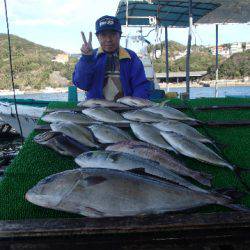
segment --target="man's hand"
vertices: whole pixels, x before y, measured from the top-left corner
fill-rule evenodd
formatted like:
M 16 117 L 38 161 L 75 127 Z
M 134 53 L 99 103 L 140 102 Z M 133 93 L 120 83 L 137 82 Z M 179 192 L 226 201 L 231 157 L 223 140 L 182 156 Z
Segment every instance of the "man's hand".
M 85 36 L 83 32 L 81 32 L 82 38 L 83 40 L 83 44 L 81 48 L 81 51 L 83 55 L 91 55 L 93 54 L 92 41 L 92 32 L 89 33 L 89 36 L 88 43 Z

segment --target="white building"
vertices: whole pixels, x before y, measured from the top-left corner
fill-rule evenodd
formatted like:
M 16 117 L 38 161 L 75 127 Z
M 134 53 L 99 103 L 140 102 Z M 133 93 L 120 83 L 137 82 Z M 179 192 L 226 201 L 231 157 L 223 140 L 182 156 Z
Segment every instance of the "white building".
M 246 42 L 246 45 L 245 50 L 250 50 L 250 42 Z
M 53 61 L 65 64 L 69 61 L 69 55 L 67 54 L 58 54 L 51 60 Z
M 228 47 L 221 45 L 219 46 L 218 47 L 218 54 L 224 57 L 229 58 L 231 54 L 230 51 L 230 49 Z M 210 52 L 211 50 L 212 55 L 216 55 L 216 47 L 214 46 L 212 47 L 210 47 Z
M 231 55 L 235 53 L 243 52 L 243 47 L 241 42 L 237 42 L 232 44 L 231 43 L 230 49 L 230 53 Z

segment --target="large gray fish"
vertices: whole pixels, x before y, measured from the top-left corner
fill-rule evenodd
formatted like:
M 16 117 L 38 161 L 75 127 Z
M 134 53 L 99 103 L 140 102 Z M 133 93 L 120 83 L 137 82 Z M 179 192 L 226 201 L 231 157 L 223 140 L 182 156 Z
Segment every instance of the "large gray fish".
M 50 126 L 53 131 L 60 132 L 64 134 L 89 147 L 99 148 L 99 146 L 95 141 L 92 132 L 87 128 L 79 124 L 77 124 L 67 121 L 69 122 L 63 122 L 51 123 Z
M 71 111 L 55 111 L 45 115 L 41 118 L 43 121 L 51 123 L 65 121 L 70 121 L 76 123 L 89 125 L 95 123 L 97 123 L 97 121 L 92 119 L 89 117 L 85 115 L 80 113 L 76 113 Z
M 187 176 L 192 178 L 204 185 L 211 186 L 210 179 L 212 178 L 210 175 L 193 170 L 188 168 L 182 163 L 174 158 L 169 154 L 163 150 L 162 150 L 147 143 L 138 141 L 131 140 L 127 141 L 119 142 L 110 146 L 106 147 L 106 150 L 111 151 L 122 152 L 127 153 L 141 157 L 156 162 L 160 165 L 174 172 L 183 176 Z
M 226 167 L 232 170 L 236 168 L 223 159 L 221 157 L 208 147 L 204 145 L 204 144 L 197 141 L 191 140 L 184 136 L 172 132 L 168 132 L 160 131 L 161 134 L 168 143 L 180 153 L 184 155 L 189 157 L 194 158 L 203 162 L 209 163 L 215 165 Z
M 129 96 L 127 96 L 117 99 L 117 102 L 120 103 L 127 105 L 131 107 L 149 107 L 153 106 L 158 105 L 158 104 L 149 100 L 141 98 Z
M 90 100 L 83 101 L 77 104 L 77 106 L 82 107 L 90 108 L 99 107 L 116 108 L 123 108 L 128 107 L 128 106 L 121 103 L 114 102 L 104 99 L 88 99 Z
M 74 161 L 81 167 L 94 168 L 104 168 L 115 169 L 123 171 L 129 171 L 127 170 L 133 171 L 144 174 L 144 173 L 156 176 L 170 181 L 189 188 L 195 190 L 204 192 L 208 192 L 207 191 L 198 187 L 171 171 L 153 161 L 149 160 L 133 155 L 125 153 L 110 151 L 89 151 L 77 156 Z
M 39 182 L 25 194 L 25 198 L 30 202 L 39 206 L 83 215 L 89 217 L 114 217 L 159 214 L 167 212 L 181 211 L 193 208 L 214 204 L 225 206 L 236 210 L 249 211 L 249 209 L 233 204 L 231 199 L 218 194 L 199 192 L 166 182 L 164 182 L 148 177 L 140 176 L 132 173 L 108 169 L 101 169 L 81 168 L 79 169 L 69 170 L 49 176 Z
M 114 143 L 127 140 L 131 140 L 132 138 L 127 132 L 123 131 L 123 130 L 111 125 L 100 124 L 90 125 L 89 127 L 93 133 L 94 135 L 100 143 Z
M 82 153 L 90 150 L 90 148 L 66 136 L 59 132 L 50 131 L 46 131 L 46 132 L 36 135 L 33 139 L 37 144 L 43 145 L 52 149 L 59 153 L 59 154 L 69 156 L 75 157 L 81 154 Z
M 167 143 L 161 135 L 158 129 L 157 129 L 153 126 L 151 124 L 141 123 L 130 123 L 130 126 L 133 132 L 137 138 L 143 141 L 159 147 L 165 149 L 176 152 L 175 151 L 174 148 L 168 143 Z
M 160 114 L 164 117 L 169 119 L 180 120 L 186 121 L 185 120 L 195 121 L 197 120 L 188 116 L 184 113 L 174 108 L 167 106 L 160 107 L 158 106 L 154 106 L 156 107 L 152 107 L 144 108 L 143 110 L 151 112 Z
M 86 115 L 98 121 L 110 123 L 128 123 L 128 121 L 124 119 L 121 115 L 116 112 L 113 111 L 107 108 L 99 107 L 95 108 L 88 108 L 83 110 L 82 112 Z
M 212 145 L 212 141 L 207 138 L 192 127 L 188 125 L 175 120 L 169 120 L 162 122 L 153 124 L 156 128 L 162 131 L 170 132 L 174 132 L 178 134 L 180 134 L 189 138 L 190 139 L 198 140 L 199 141 L 205 143 L 211 143 Z
M 137 109 L 139 110 L 125 112 L 123 113 L 122 114 L 123 117 L 128 120 L 142 122 L 147 122 L 151 123 L 152 122 L 161 122 L 167 120 L 162 115 L 155 113 L 153 113 L 148 111 Z

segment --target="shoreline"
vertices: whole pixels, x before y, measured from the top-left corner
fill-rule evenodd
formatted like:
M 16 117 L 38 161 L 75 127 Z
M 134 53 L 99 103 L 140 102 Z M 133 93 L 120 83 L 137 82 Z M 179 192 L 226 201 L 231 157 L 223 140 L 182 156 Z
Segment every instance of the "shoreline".
M 217 87 L 238 87 L 243 86 L 241 87 L 246 87 L 250 86 L 250 82 L 235 81 L 229 81 L 221 80 L 217 82 Z M 170 84 L 164 83 L 158 83 L 160 88 L 160 89 L 177 88 L 184 88 L 186 87 L 186 83 L 168 83 Z M 196 83 L 190 83 L 190 87 L 194 88 L 211 87 L 215 87 L 215 81 L 205 81 L 207 82 L 202 82 L 198 84 Z
M 18 89 L 15 90 L 15 94 L 18 95 L 40 94 L 59 93 L 67 93 L 68 91 L 68 87 L 54 88 L 48 87 L 42 90 L 33 90 L 21 91 Z M 250 85 L 250 81 L 244 82 L 240 81 L 226 80 L 219 80 L 217 84 L 218 87 L 241 87 L 239 86 L 245 87 L 249 87 Z M 170 84 L 164 83 L 158 83 L 160 88 L 160 89 L 165 90 L 171 88 L 171 89 L 178 88 L 185 88 L 187 84 L 183 83 L 168 83 Z M 207 81 L 199 84 L 191 82 L 190 87 L 193 88 L 211 87 L 215 87 L 215 81 Z M 0 90 L 0 97 L 2 96 L 13 95 L 13 91 L 11 90 Z M 77 88 L 77 92 L 80 93 L 85 92 L 82 90 Z M 203 84 L 208 84 L 207 86 L 203 86 Z

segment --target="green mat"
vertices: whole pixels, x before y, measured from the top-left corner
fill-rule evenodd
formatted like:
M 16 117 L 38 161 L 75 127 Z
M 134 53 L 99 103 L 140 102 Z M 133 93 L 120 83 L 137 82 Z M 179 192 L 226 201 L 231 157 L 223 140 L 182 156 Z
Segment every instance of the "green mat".
M 79 215 L 57 211 L 40 207 L 32 204 L 25 200 L 25 192 L 32 187 L 40 180 L 52 174 L 69 169 L 73 169 L 76 165 L 71 157 L 65 157 L 58 154 L 52 150 L 37 144 L 33 142 L 33 137 L 39 132 L 32 132 L 17 156 L 12 163 L 6 170 L 4 179 L 0 181 L 0 220 L 12 220 L 36 218 L 56 218 L 83 217 Z M 222 155 L 230 162 L 239 167 L 250 168 L 250 126 L 228 127 L 219 128 L 199 129 L 202 133 L 207 133 L 218 142 L 222 150 Z M 191 108 L 207 105 L 225 105 L 250 104 L 250 99 L 225 98 L 215 99 L 202 98 L 202 99 L 189 100 L 186 104 L 191 109 L 186 112 L 189 116 L 194 116 L 198 119 L 205 121 L 214 120 L 250 120 L 250 110 L 229 110 L 199 111 L 193 112 Z M 235 187 L 238 191 L 245 191 L 245 189 L 233 172 L 227 169 L 209 165 L 183 156 L 178 156 L 178 158 L 185 162 L 190 168 L 200 170 L 212 174 L 213 178 L 212 184 L 213 188 Z M 220 206 L 208 206 L 195 211 L 198 212 L 228 211 L 228 209 Z M 49 108 L 68 107 L 74 107 L 75 103 L 53 102 L 49 104 Z M 250 195 L 247 195 L 237 202 L 250 207 Z M 243 172 L 241 177 L 250 185 L 250 173 Z M 176 104 L 181 104 L 181 100 L 175 99 L 170 102 Z M 39 121 L 40 125 L 43 122 Z

